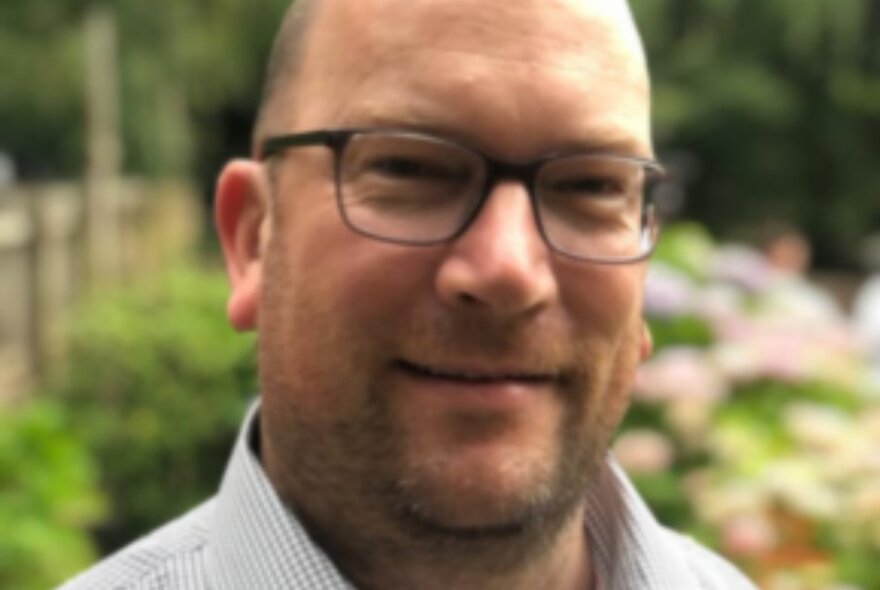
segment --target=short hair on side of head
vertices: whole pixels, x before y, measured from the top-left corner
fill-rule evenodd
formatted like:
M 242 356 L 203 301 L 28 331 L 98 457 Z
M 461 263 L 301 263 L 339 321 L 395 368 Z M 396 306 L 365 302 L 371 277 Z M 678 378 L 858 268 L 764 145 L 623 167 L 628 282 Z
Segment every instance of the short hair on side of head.
M 262 151 L 260 143 L 266 136 L 274 107 L 274 100 L 277 96 L 279 89 L 294 80 L 300 68 L 302 58 L 304 41 L 318 0 L 295 0 L 288 9 L 274 41 L 269 57 L 258 111 L 252 137 L 252 153 L 256 158 Z

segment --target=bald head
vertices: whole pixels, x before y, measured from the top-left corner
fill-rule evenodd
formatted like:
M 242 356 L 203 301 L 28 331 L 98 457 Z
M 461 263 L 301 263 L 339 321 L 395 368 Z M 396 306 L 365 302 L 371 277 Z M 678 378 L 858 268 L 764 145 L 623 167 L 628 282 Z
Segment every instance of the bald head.
M 259 154 L 259 143 L 267 134 L 272 111 L 279 109 L 280 105 L 274 107 L 273 102 L 277 102 L 283 88 L 291 88 L 295 86 L 295 79 L 300 67 L 305 40 L 317 0 L 297 0 L 288 9 L 276 37 L 269 57 L 260 105 L 254 130 L 252 150 L 255 156 Z
M 321 77 L 328 70 L 346 68 L 345 61 L 362 62 L 381 54 L 390 59 L 409 59 L 409 52 L 428 45 L 442 51 L 493 54 L 500 60 L 524 62 L 539 59 L 543 49 L 558 49 L 572 53 L 595 53 L 593 68 L 616 72 L 616 79 L 625 80 L 632 94 L 647 103 L 649 91 L 647 68 L 642 43 L 626 0 L 524 0 L 517 2 L 481 0 L 297 0 L 287 11 L 271 52 L 254 138 L 254 153 L 258 154 L 259 142 L 268 135 L 289 132 L 301 92 L 301 75 Z

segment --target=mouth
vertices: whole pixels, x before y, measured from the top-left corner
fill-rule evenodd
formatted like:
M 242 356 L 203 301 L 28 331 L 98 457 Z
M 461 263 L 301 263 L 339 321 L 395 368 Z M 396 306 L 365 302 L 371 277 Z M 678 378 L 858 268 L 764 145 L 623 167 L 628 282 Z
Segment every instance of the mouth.
M 457 382 L 464 384 L 490 384 L 517 383 L 531 385 L 540 385 L 550 383 L 557 380 L 558 376 L 554 374 L 535 371 L 503 368 L 442 367 L 422 364 L 404 360 L 397 361 L 398 367 L 406 373 L 416 378 Z

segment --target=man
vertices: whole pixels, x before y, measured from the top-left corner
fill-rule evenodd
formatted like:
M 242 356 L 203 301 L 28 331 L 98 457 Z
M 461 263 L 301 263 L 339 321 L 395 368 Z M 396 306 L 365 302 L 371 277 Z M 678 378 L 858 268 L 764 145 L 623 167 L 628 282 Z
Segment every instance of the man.
M 301 0 L 285 20 L 271 61 L 267 89 L 257 124 L 254 159 L 229 163 L 216 186 L 216 218 L 231 284 L 227 315 L 235 328 L 259 332 L 261 403 L 248 415 L 218 496 L 72 582 L 67 588 L 104 588 L 635 589 L 731 589 L 753 587 L 727 563 L 656 523 L 607 453 L 608 441 L 625 411 L 634 370 L 651 346 L 641 316 L 641 286 L 656 227 L 644 194 L 659 168 L 652 160 L 649 118 L 649 86 L 641 43 L 624 0 Z

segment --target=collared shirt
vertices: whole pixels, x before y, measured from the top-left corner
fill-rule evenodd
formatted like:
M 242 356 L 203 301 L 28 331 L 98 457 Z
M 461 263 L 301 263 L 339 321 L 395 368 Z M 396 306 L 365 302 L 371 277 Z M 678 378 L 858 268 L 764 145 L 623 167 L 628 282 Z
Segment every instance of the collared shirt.
M 257 423 L 259 406 L 255 404 L 244 422 L 218 493 L 210 500 L 112 556 L 62 586 L 59 590 L 348 590 L 354 588 L 277 496 L 250 444 Z M 610 457 L 587 498 L 589 518 L 586 527 L 599 584 L 605 590 L 754 590 L 754 586 L 727 562 L 685 537 L 660 526 L 618 466 Z

